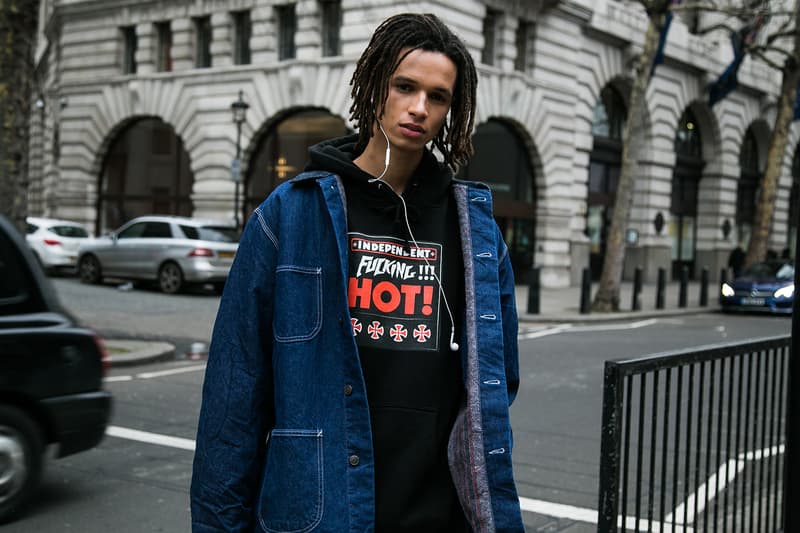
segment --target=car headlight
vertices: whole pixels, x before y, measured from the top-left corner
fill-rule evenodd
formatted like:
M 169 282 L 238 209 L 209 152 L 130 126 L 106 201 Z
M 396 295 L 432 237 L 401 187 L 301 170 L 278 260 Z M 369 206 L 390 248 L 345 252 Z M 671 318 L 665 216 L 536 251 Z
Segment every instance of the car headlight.
M 723 283 L 721 289 L 722 296 L 726 297 L 730 297 L 734 296 L 735 292 L 733 288 L 727 283 Z
M 791 284 L 774 291 L 774 298 L 790 298 L 794 295 L 795 284 Z

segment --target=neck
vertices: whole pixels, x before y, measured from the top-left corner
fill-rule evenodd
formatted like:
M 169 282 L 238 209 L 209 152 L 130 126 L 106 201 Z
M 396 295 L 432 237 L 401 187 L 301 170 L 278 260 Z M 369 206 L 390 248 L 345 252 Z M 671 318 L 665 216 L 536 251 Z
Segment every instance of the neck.
M 354 164 L 364 171 L 376 177 L 383 175 L 381 179 L 392 187 L 397 194 L 402 194 L 411 177 L 422 159 L 422 152 L 414 153 L 403 152 L 393 147 L 391 153 L 389 165 L 385 168 L 385 157 L 386 143 L 382 136 L 378 137 L 373 136 L 362 154 L 354 160 Z

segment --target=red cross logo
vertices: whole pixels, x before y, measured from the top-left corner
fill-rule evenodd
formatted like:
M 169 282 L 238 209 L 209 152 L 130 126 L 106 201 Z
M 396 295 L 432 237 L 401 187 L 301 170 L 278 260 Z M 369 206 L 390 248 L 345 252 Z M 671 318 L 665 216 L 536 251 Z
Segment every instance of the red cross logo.
M 351 323 L 353 332 L 353 336 L 355 336 L 362 331 L 363 327 L 363 326 L 357 318 L 351 318 Z
M 406 336 L 407 337 L 408 333 L 405 327 L 401 324 L 397 324 L 392 328 L 390 330 L 390 334 L 395 342 L 402 342 Z
M 431 336 L 431 331 L 425 324 L 420 324 L 414 329 L 413 334 L 414 337 L 418 342 L 423 343 L 427 341 Z
M 368 327 L 368 332 L 371 338 L 376 340 L 380 338 L 384 333 L 384 329 L 381 325 L 379 321 L 373 321 Z

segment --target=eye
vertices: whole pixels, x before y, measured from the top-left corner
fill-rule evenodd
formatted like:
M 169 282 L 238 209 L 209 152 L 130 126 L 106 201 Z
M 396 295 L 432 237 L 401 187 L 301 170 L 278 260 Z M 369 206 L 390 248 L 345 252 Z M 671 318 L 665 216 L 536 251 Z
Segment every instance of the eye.
M 409 83 L 404 82 L 400 82 L 396 84 L 396 87 L 399 91 L 404 92 L 411 92 L 413 89 L 412 85 Z

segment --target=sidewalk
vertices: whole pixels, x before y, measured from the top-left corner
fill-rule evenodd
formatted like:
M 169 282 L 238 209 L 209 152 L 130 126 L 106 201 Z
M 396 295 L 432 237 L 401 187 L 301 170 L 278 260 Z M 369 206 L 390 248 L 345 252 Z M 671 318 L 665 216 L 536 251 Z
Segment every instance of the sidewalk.
M 540 289 L 540 314 L 531 314 L 527 312 L 529 287 L 524 285 L 518 285 L 515 291 L 520 322 L 550 324 L 569 323 L 606 322 L 642 319 L 718 311 L 716 283 L 708 283 L 708 306 L 704 307 L 699 306 L 700 285 L 697 281 L 689 284 L 687 294 L 687 306 L 683 308 L 678 307 L 679 295 L 679 283 L 670 283 L 666 285 L 664 296 L 664 309 L 656 309 L 656 284 L 644 284 L 640 297 L 641 311 L 632 311 L 632 283 L 624 282 L 621 291 L 620 313 L 580 313 L 580 287 L 570 287 L 557 289 L 545 288 Z M 175 346 L 169 343 L 157 341 L 117 339 L 104 339 L 109 352 L 112 366 L 117 367 L 140 365 L 176 357 Z M 198 346 L 196 354 L 190 354 L 192 358 L 204 359 L 206 346 Z M 592 297 L 597 289 L 596 283 L 592 288 Z
M 687 290 L 686 307 L 679 307 L 680 283 L 671 281 L 664 286 L 664 309 L 656 309 L 656 299 L 657 287 L 655 283 L 643 285 L 639 300 L 641 311 L 632 311 L 633 287 L 632 282 L 623 282 L 620 293 L 620 311 L 612 313 L 593 313 L 584 314 L 580 313 L 581 286 L 554 289 L 540 288 L 540 312 L 536 314 L 527 313 L 529 287 L 524 285 L 516 285 L 516 297 L 519 320 L 523 322 L 556 323 L 608 322 L 701 313 L 718 311 L 718 284 L 710 281 L 707 288 L 707 306 L 701 308 L 700 303 L 701 286 L 698 281 L 688 283 Z M 593 298 L 598 288 L 598 283 L 592 283 L 591 294 Z

